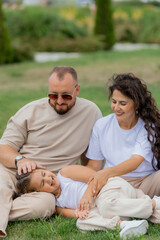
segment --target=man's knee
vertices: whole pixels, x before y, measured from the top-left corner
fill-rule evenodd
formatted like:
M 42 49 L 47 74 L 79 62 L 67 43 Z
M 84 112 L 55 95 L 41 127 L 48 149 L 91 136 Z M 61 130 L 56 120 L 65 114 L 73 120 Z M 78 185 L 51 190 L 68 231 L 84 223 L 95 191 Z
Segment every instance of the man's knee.
M 26 220 L 39 218 L 43 218 L 50 217 L 55 211 L 55 198 L 53 194 L 41 192 L 35 192 L 31 193 L 25 194 L 20 197 L 16 198 L 13 202 L 13 205 L 10 213 L 9 220 L 12 220 L 10 221 L 17 219 L 22 220 Z
M 29 204 L 31 211 L 32 214 L 33 212 L 33 217 L 39 218 L 40 217 L 44 218 L 49 217 L 55 212 L 55 196 L 53 194 L 41 192 L 42 193 L 36 193 L 33 199 L 31 204 Z

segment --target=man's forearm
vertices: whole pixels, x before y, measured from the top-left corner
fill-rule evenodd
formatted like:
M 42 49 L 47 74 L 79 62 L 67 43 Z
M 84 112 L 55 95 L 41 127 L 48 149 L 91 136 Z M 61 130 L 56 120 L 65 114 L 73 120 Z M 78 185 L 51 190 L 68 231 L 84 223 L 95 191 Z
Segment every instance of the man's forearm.
M 0 145 L 0 162 L 6 167 L 11 168 L 15 168 L 15 162 L 14 160 L 19 153 L 12 147 L 8 145 Z

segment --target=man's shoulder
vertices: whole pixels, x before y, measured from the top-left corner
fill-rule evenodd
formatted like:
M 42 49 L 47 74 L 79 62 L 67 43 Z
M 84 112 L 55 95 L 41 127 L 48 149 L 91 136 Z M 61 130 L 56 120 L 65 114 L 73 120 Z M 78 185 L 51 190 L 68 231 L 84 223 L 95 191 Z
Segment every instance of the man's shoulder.
M 83 111 L 83 114 L 86 113 L 88 118 L 89 116 L 90 118 L 95 117 L 96 120 L 102 117 L 102 115 L 101 111 L 97 105 L 93 102 L 87 99 L 81 98 L 77 98 L 77 102 L 76 105 L 79 113 L 81 114 Z
M 47 98 L 43 98 L 41 99 L 35 100 L 29 103 L 28 103 L 21 108 L 15 113 L 14 117 L 28 118 L 28 117 L 33 115 L 33 113 L 35 114 L 37 112 L 41 112 L 42 115 L 43 108 L 45 110 L 48 103 L 48 102 Z
M 42 108 L 47 104 L 48 104 L 47 98 L 43 98 L 41 99 L 35 100 L 31 102 L 28 103 L 22 107 L 19 111 L 23 110 L 30 109 L 38 107 L 38 108 Z
M 97 105 L 93 102 L 89 100 L 84 98 L 79 98 L 78 96 L 77 101 L 78 105 L 84 107 L 90 107 L 94 109 L 99 109 Z

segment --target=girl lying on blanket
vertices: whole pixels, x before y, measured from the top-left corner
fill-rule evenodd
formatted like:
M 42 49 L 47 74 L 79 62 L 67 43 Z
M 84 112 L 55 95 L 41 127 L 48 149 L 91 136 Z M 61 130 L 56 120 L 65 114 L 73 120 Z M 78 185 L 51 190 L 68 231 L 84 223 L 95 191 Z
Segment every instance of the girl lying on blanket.
M 150 217 L 155 209 L 160 209 L 160 197 L 155 196 L 152 200 L 149 196 L 143 194 L 141 190 L 135 189 L 125 180 L 119 177 L 110 178 L 107 183 L 102 189 L 95 199 L 93 196 L 92 181 L 88 181 L 93 175 L 95 171 L 86 167 L 78 165 L 72 165 L 64 167 L 60 170 L 57 176 L 50 171 L 39 169 L 34 170 L 33 172 L 20 175 L 17 175 L 17 194 L 23 194 L 35 191 L 42 192 L 46 192 L 54 194 L 56 198 L 56 206 L 57 213 L 62 215 L 65 217 L 77 217 L 77 227 L 82 230 L 103 230 L 107 228 L 114 229 L 118 226 L 120 229 L 120 235 L 124 240 L 128 237 L 143 235 L 147 232 L 148 224 L 147 220 L 138 220 L 128 221 L 130 217 L 140 218 L 146 219 Z

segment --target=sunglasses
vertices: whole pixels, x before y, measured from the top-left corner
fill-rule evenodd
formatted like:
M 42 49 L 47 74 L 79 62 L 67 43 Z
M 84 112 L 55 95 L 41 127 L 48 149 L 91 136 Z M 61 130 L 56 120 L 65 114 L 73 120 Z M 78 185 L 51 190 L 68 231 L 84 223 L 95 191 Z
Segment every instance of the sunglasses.
M 76 89 L 77 85 L 76 85 L 74 90 L 72 94 L 65 94 L 51 93 L 48 94 L 48 97 L 53 100 L 57 100 L 60 95 L 63 99 L 63 100 L 67 100 L 65 101 L 70 100 L 68 101 L 72 100 L 73 97 Z

